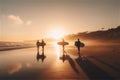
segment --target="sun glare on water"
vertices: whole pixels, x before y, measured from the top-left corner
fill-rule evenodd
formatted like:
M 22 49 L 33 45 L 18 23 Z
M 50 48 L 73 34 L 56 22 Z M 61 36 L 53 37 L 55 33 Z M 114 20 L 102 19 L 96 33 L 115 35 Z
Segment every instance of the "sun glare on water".
M 52 44 L 54 44 L 55 52 L 57 59 L 59 59 L 61 51 L 61 50 L 59 45 L 57 45 L 57 41 L 56 41 Z

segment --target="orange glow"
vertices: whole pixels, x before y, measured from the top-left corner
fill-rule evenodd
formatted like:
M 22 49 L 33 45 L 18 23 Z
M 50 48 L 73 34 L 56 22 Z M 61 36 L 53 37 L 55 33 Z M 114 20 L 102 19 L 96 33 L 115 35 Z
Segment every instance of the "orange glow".
M 53 43 L 55 50 L 55 54 L 57 58 L 58 60 L 60 56 L 61 51 L 60 48 L 60 47 L 61 46 L 57 45 L 57 41 L 53 42 Z
M 63 29 L 59 28 L 55 28 L 49 31 L 49 37 L 57 39 L 63 38 L 65 34 L 65 31 Z

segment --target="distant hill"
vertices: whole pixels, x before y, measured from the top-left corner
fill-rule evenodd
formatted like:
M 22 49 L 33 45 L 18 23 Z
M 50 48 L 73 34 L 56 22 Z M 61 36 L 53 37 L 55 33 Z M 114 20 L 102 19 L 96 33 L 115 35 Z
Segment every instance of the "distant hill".
M 106 41 L 104 40 L 111 41 L 118 41 L 116 42 L 120 41 L 120 26 L 117 26 L 119 27 L 109 29 L 107 30 L 102 30 L 91 32 L 85 32 L 74 34 L 72 34 L 65 36 L 65 39 L 72 40 L 74 40 L 78 38 L 82 39 L 93 40 L 97 40 Z

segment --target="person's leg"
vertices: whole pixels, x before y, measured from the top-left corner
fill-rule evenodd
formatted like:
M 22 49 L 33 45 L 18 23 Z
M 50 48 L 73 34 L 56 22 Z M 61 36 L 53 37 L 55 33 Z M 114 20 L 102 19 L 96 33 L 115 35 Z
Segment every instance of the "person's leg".
M 63 56 L 65 52 L 64 51 L 64 45 L 63 48 Z
M 80 47 L 78 47 L 78 54 L 80 58 Z
M 44 46 L 42 46 L 42 54 L 44 54 Z
M 37 52 L 39 52 L 39 46 L 37 46 Z

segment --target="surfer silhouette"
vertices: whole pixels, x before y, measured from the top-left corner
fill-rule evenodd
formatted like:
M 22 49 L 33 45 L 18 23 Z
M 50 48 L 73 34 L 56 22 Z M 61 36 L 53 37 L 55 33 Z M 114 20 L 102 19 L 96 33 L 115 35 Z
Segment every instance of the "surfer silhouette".
M 57 44 L 62 46 L 63 50 L 63 56 L 59 58 L 62 60 L 63 60 L 63 62 L 67 59 L 66 56 L 67 58 L 67 53 L 65 51 L 65 45 L 68 45 L 69 43 L 64 41 L 64 38 L 62 41 L 57 43 Z
M 63 56 L 65 52 L 67 54 L 65 51 L 65 45 L 68 45 L 69 43 L 64 41 L 64 38 L 62 41 L 57 43 L 57 44 L 62 46 L 63 50 Z
M 44 47 L 46 44 L 42 38 L 42 43 L 41 41 L 42 47 L 42 54 L 44 54 Z
M 40 43 L 38 39 L 36 43 L 37 48 L 37 52 L 39 52 L 39 46 L 43 47 L 42 48 L 42 55 L 44 52 L 44 47 L 46 44 L 42 38 L 42 41 Z
M 46 44 L 42 38 L 42 41 L 40 43 L 38 39 L 36 43 L 37 49 L 37 55 L 36 58 L 38 62 L 40 58 L 42 61 L 43 62 L 46 57 L 44 54 L 44 47 Z M 42 48 L 42 54 L 39 54 L 39 46 L 43 47 Z
M 65 45 L 62 45 L 63 49 L 63 55 L 65 52 Z M 64 38 L 62 42 L 64 43 L 64 41 L 65 43 Z
M 37 48 L 37 52 L 39 52 L 39 45 L 40 43 L 38 39 L 36 43 Z
M 84 43 L 83 43 L 78 39 L 79 40 L 75 41 L 75 46 L 76 46 L 78 50 L 78 54 L 80 58 L 80 48 L 83 47 L 84 47 Z

